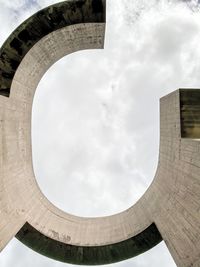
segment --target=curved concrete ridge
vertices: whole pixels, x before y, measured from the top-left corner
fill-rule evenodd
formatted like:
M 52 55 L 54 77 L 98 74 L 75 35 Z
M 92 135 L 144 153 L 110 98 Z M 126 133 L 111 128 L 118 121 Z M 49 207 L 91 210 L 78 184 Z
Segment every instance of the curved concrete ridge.
M 67 26 L 76 24 L 80 23 L 105 22 L 105 0 L 69 0 L 59 3 L 55 4 L 44 9 L 38 12 L 32 16 L 20 25 L 10 36 L 6 41 L 2 47 L 0 51 L 0 95 L 9 96 L 10 92 L 11 83 L 15 73 L 17 69 L 23 58 L 32 47 L 42 38 L 52 32 Z
M 15 157 L 17 164 L 12 166 L 12 174 L 19 173 L 19 169 L 23 170 L 20 176 L 21 184 L 16 186 L 16 177 L 14 176 L 7 181 L 7 176 L 3 183 L 7 188 L 7 182 L 15 184 L 14 187 L 18 192 L 18 200 L 12 192 L 9 197 L 9 203 L 13 202 L 12 209 L 16 211 L 16 217 L 23 217 L 26 222 L 17 235 L 20 240 L 37 251 L 59 260 L 76 263 L 99 264 L 113 262 L 137 255 L 149 249 L 161 241 L 161 237 L 155 225 L 150 220 L 145 220 L 136 227 L 128 222 L 125 224 L 130 228 L 128 233 L 125 229 L 125 225 L 123 221 L 128 217 L 126 212 L 116 215 L 103 218 L 82 218 L 68 214 L 58 209 L 47 200 L 40 190 L 35 179 L 32 167 L 31 142 L 31 127 L 30 123 L 31 119 L 32 103 L 33 98 L 37 85 L 48 68 L 59 59 L 68 54 L 83 49 L 92 49 L 103 48 L 105 31 L 105 3 L 98 1 L 74 1 L 53 6 L 54 13 L 61 7 L 70 5 L 70 9 L 64 9 L 70 18 L 72 11 L 72 7 L 76 6 L 76 13 L 80 15 L 84 2 L 86 5 L 85 14 L 90 14 L 82 16 L 82 22 L 74 16 L 74 25 L 70 19 L 71 25 L 63 26 L 55 30 L 51 28 L 51 32 L 43 36 L 36 42 L 32 42 L 28 48 L 24 49 L 21 55 L 19 64 L 14 73 L 14 78 L 9 80 L 10 85 L 12 82 L 11 95 L 5 94 L 5 90 L 0 91 L 2 95 L 9 96 L 9 101 L 4 100 L 5 103 L 11 103 L 7 108 L 7 115 L 11 112 L 13 118 L 16 123 L 16 130 L 13 134 L 13 142 L 15 138 L 18 140 L 17 148 L 10 139 L 8 145 L 18 156 Z M 29 32 L 38 17 L 40 18 L 40 23 L 38 27 L 42 27 L 46 17 L 48 17 L 52 7 L 49 7 L 33 16 L 18 28 L 11 36 L 5 44 L 2 50 L 5 51 L 8 46 L 17 38 L 21 37 L 24 32 Z M 64 257 L 57 248 L 61 246 L 66 249 L 61 251 L 72 251 Z M 82 256 L 82 260 L 77 255 L 77 251 L 82 250 L 86 258 Z M 13 119 L 8 127 L 6 136 L 9 136 L 10 126 L 13 127 Z M 97 4 L 98 12 L 94 14 L 94 9 Z M 82 4 L 79 11 L 77 5 L 81 2 Z M 134 212 L 131 216 L 136 216 L 138 212 Z M 9 166 L 9 158 L 5 165 Z M 6 62 L 12 62 L 11 57 Z M 95 22 L 91 24 L 91 17 Z M 55 250 L 53 254 L 52 250 L 53 246 Z M 98 231 L 99 226 L 102 230 Z M 6 71 L 5 65 L 3 71 Z M 16 109 L 13 115 L 13 109 Z
M 31 127 L 30 123 L 31 119 L 32 101 L 37 85 L 48 68 L 59 59 L 68 54 L 79 50 L 86 49 L 103 48 L 105 27 L 104 23 L 86 23 L 68 26 L 55 31 L 44 37 L 33 46 L 23 59 L 15 74 L 12 84 L 11 91 L 10 100 L 16 103 L 26 102 L 25 110 L 21 112 L 23 117 L 23 124 L 20 126 L 23 130 L 26 138 L 24 143 L 19 144 L 22 150 L 18 152 L 26 163 L 26 170 L 22 176 L 23 182 L 27 187 L 23 188 L 22 184 L 18 190 L 26 203 L 30 202 L 29 199 L 34 198 L 34 204 L 30 210 L 29 203 L 24 209 L 24 203 L 22 209 L 25 210 L 26 217 L 26 221 L 36 229 L 48 237 L 65 243 L 66 241 L 70 244 L 78 246 L 98 246 L 118 243 L 142 232 L 153 223 L 137 205 L 128 211 L 115 215 L 102 218 L 82 218 L 68 214 L 60 210 L 47 200 L 39 189 L 35 179 L 32 167 L 31 142 Z M 27 173 L 30 175 L 32 181 L 27 184 Z M 131 218 L 132 223 L 128 222 Z M 34 190 L 34 196 L 31 194 Z M 24 155 L 24 150 L 27 153 Z M 18 203 L 18 210 L 20 204 Z
M 179 90 L 161 99 L 160 116 L 160 151 L 157 171 L 153 182 L 141 199 L 134 205 L 124 212 L 111 216 L 96 218 L 84 218 L 65 213 L 57 208 L 43 195 L 38 186 L 34 174 L 32 164 L 31 137 L 31 122 L 32 102 L 37 85 L 48 68 L 59 59 L 68 54 L 85 49 L 94 49 L 103 48 L 105 28 L 105 9 L 94 8 L 93 2 L 99 7 L 105 7 L 105 1 L 93 0 L 66 2 L 71 8 L 69 12 L 81 15 L 84 9 L 86 14 L 81 22 L 64 26 L 52 31 L 44 36 L 30 47 L 23 56 L 20 63 L 10 78 L 11 92 L 5 87 L 0 87 L 4 90 L 2 94 L 10 97 L 0 96 L 0 143 L 1 147 L 0 160 L 0 181 L 1 185 L 0 214 L 0 248 L 4 248 L 6 244 L 15 234 L 23 242 L 37 251 L 55 259 L 80 264 L 99 264 L 115 262 L 137 255 L 145 251 L 160 242 L 162 236 L 178 266 L 199 266 L 200 254 L 196 248 L 200 247 L 200 198 L 200 143 L 192 138 L 200 138 L 200 124 L 199 120 L 200 112 L 200 90 Z M 6 74 L 2 75 L 4 84 Z M 57 10 L 55 5 L 53 11 Z M 46 13 L 42 13 L 44 18 Z M 92 17 L 93 21 L 88 20 Z
M 146 229 L 141 233 L 127 240 L 117 243 L 109 245 L 101 246 L 74 246 L 57 241 L 50 238 L 42 234 L 30 225 L 26 223 L 16 236 L 19 240 L 32 249 L 38 252 L 43 255 L 56 260 L 73 264 L 84 265 L 97 265 L 108 264 L 113 263 L 131 258 L 140 254 L 148 250 L 159 243 L 162 239 L 154 223 Z

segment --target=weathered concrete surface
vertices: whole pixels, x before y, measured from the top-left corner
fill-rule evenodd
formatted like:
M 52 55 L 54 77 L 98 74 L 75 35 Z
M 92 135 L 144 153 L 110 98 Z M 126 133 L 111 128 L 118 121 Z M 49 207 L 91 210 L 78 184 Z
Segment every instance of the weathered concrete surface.
M 44 9 L 38 12 L 20 25 L 7 40 L 2 47 L 0 51 L 0 94 L 5 96 L 9 96 L 10 92 L 11 83 L 15 73 L 22 59 L 33 46 L 35 44 L 41 39 L 45 36 L 54 31 L 70 25 L 78 24 L 80 23 L 105 22 L 105 0 L 69 0 L 51 6 Z
M 102 10 L 89 8 L 90 12 L 98 14 L 94 21 L 87 21 L 85 15 L 83 22 L 61 27 L 45 35 L 26 51 L 13 75 L 11 90 L 5 86 L 4 76 L 2 83 L 3 94 L 10 97 L 0 96 L 0 182 L 1 186 L 0 205 L 0 248 L 3 249 L 9 240 L 16 234 L 19 239 L 37 251 L 57 259 L 73 263 L 86 264 L 98 264 L 115 262 L 141 253 L 158 243 L 163 237 L 177 265 L 181 267 L 200 266 L 200 142 L 196 139 L 200 138 L 198 113 L 200 104 L 199 100 L 200 90 L 179 90 L 161 99 L 160 122 L 160 152 L 157 172 L 153 182 L 142 198 L 137 203 L 127 210 L 116 215 L 99 218 L 82 218 L 65 213 L 57 208 L 43 195 L 38 186 L 34 174 L 32 164 L 31 135 L 31 122 L 32 100 L 38 83 L 48 68 L 59 59 L 68 54 L 79 50 L 103 48 L 105 28 L 105 14 L 101 15 Z M 101 2 L 88 0 L 86 1 L 75 1 L 75 3 L 84 3 L 91 7 L 93 3 Z M 195 115 L 189 115 L 191 110 L 195 110 Z M 75 13 L 80 14 L 80 10 L 76 9 Z M 104 0 L 101 5 L 105 8 Z M 191 128 L 196 130 L 191 132 Z
M 27 223 L 23 227 L 16 236 L 21 242 L 38 252 L 53 259 L 74 264 L 85 265 L 95 265 L 112 263 L 124 260 L 138 255 L 148 250 L 159 243 L 162 239 L 154 223 L 151 225 L 141 233 L 126 240 L 116 243 L 108 245 L 100 246 L 74 246 L 61 242 L 55 240 L 47 237 L 32 227 Z

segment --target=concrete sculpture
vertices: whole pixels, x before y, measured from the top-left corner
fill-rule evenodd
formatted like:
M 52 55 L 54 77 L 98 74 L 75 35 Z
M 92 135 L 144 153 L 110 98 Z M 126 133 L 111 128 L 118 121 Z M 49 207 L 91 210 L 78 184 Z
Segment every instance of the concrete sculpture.
M 153 182 L 141 199 L 129 209 L 121 213 L 111 216 L 99 218 L 82 218 L 65 213 L 57 208 L 43 195 L 38 186 L 34 174 L 32 164 L 31 135 L 31 118 L 32 102 L 35 90 L 41 78 L 51 65 L 59 59 L 68 54 L 79 50 L 103 48 L 105 31 L 105 0 L 74 0 L 59 3 L 40 11 L 26 21 L 13 32 L 0 50 L 0 191 L 0 250 L 4 248 L 11 238 L 15 236 L 22 242 L 39 253 L 60 261 L 78 264 L 93 265 L 111 263 L 126 259 L 142 253 L 164 240 L 177 265 L 181 267 L 200 266 L 200 141 L 200 90 L 190 89 L 180 89 L 161 99 L 160 114 L 160 153 L 157 171 Z

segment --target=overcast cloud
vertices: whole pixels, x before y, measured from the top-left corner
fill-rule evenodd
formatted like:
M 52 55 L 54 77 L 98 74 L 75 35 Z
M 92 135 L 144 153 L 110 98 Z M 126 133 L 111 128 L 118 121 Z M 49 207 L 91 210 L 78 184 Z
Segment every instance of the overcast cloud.
M 131 206 L 141 197 L 152 181 L 156 170 L 159 145 L 159 98 L 181 87 L 196 88 L 200 83 L 200 71 L 199 52 L 200 34 L 199 6 L 198 1 L 142 0 L 107 0 L 107 20 L 105 49 L 98 51 L 81 51 L 68 56 L 62 59 L 49 69 L 40 83 L 34 99 L 32 127 L 33 157 L 34 169 L 39 186 L 48 199 L 61 209 L 79 216 L 101 216 L 113 214 L 121 211 Z M 2 44 L 11 32 L 25 19 L 38 10 L 50 4 L 58 2 L 57 0 L 16 0 L 10 1 L 0 0 L 0 43 Z M 18 267 L 33 266 L 58 267 L 70 265 L 53 261 L 38 254 L 27 248 L 14 238 L 0 255 L 0 267 L 7 267 L 13 266 Z M 175 265 L 163 241 L 161 244 L 144 254 L 130 260 L 113 265 L 120 267 L 136 266 L 141 267 L 171 267 Z

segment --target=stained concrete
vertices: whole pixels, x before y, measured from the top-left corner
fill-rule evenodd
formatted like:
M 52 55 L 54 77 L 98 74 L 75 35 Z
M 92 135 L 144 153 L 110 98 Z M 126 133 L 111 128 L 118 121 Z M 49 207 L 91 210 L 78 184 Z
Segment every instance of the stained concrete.
M 199 138 L 200 134 L 200 96 L 199 91 L 198 91 L 194 89 L 186 90 L 182 89 L 180 93 L 180 97 L 181 123 L 181 133 L 182 137 L 196 139 L 194 138 Z
M 16 235 L 23 242 L 37 251 L 59 260 L 81 264 L 98 264 L 115 262 L 141 253 L 158 243 L 162 237 L 178 267 L 200 266 L 200 147 L 199 120 L 198 116 L 200 102 L 199 101 L 200 90 L 180 89 L 162 98 L 160 104 L 160 146 L 158 166 L 153 182 L 141 199 L 129 209 L 115 215 L 97 218 L 82 218 L 63 212 L 53 205 L 43 194 L 39 188 L 34 175 L 32 163 L 31 132 L 31 121 L 32 103 L 35 91 L 39 82 L 46 71 L 50 66 L 65 55 L 84 49 L 98 49 L 104 47 L 105 23 L 105 8 L 104 1 L 86 0 L 88 1 L 74 1 L 75 11 L 71 7 L 68 16 L 81 14 L 83 5 L 87 5 L 85 12 L 84 20 L 77 23 L 61 27 L 46 34 L 29 48 L 19 61 L 18 65 L 8 80 L 4 79 L 6 75 L 1 75 L 0 87 L 4 90 L 0 96 L 0 190 L 0 249 L 4 248 L 11 238 Z M 9 71 L 10 66 L 3 66 L 2 73 Z M 72 0 L 65 5 L 73 6 Z M 17 34 L 13 33 L 10 40 Z M 53 15 L 58 10 L 54 8 Z M 93 17 L 93 21 L 86 19 Z M 191 132 L 191 128 L 198 129 Z
M 113 263 L 131 258 L 140 254 L 150 249 L 163 240 L 155 224 L 150 225 L 147 229 L 135 236 L 126 240 L 116 243 L 108 245 L 100 246 L 73 246 L 53 239 L 46 236 L 42 234 L 30 225 L 27 222 L 17 234 L 16 237 L 27 246 L 43 255 L 59 261 L 66 262 L 74 264 L 83 265 L 99 265 Z

